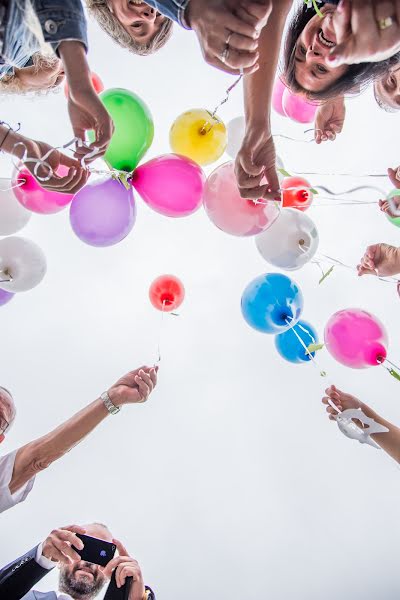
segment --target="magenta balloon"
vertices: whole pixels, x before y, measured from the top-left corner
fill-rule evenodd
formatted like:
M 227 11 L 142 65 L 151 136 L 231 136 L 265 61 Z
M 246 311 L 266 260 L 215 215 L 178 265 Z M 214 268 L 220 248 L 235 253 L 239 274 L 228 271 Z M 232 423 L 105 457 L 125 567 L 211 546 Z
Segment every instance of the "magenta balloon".
M 387 355 L 388 336 L 382 323 L 373 315 L 360 309 L 345 309 L 334 314 L 329 320 L 325 329 L 325 344 L 331 355 L 340 363 L 352 368 L 359 369 L 379 365 Z
M 189 158 L 174 154 L 168 154 L 155 158 L 137 168 L 134 172 L 132 178 L 132 184 L 145 202 L 155 211 L 165 216 L 172 217 L 185 217 L 197 211 L 201 205 L 205 181 L 205 176 L 200 166 Z
M 317 109 L 317 105 L 311 103 L 301 96 L 294 94 L 288 89 L 283 93 L 282 105 L 286 115 L 293 120 L 302 123 L 310 123 L 314 121 L 315 116 Z
M 282 101 L 283 103 L 283 95 L 286 89 L 287 89 L 283 82 L 279 78 L 275 80 L 272 97 L 272 105 L 275 111 L 282 116 L 287 116 L 283 108 Z
M 234 163 L 230 162 L 222 165 L 212 172 L 208 179 L 205 187 L 203 200 L 205 209 L 211 221 L 220 229 L 229 234 L 237 236 L 254 236 L 269 228 L 279 215 L 279 209 L 275 202 L 262 200 L 258 204 L 251 200 L 243 199 L 239 192 L 234 171 Z
M 112 178 L 91 182 L 85 186 L 75 195 L 70 208 L 70 220 L 73 231 L 81 240 L 90 245 L 98 247 L 111 246 L 121 241 L 129 234 L 133 227 L 136 219 L 136 208 L 132 188 L 127 190 L 123 184 Z
M 72 200 L 74 194 L 66 194 L 45 190 L 38 182 L 28 169 L 23 167 L 19 171 L 16 169 L 13 174 L 12 185 L 19 186 L 14 188 L 13 191 L 19 202 L 27 209 L 33 212 L 41 214 L 52 214 L 62 211 Z M 64 167 L 64 170 L 57 169 L 57 175 L 65 176 L 69 170 Z M 20 186 L 18 185 L 23 181 L 25 182 Z
M 15 294 L 12 293 L 2 289 L 0 289 L 0 306 L 2 306 L 6 304 L 10 301 L 11 301 Z

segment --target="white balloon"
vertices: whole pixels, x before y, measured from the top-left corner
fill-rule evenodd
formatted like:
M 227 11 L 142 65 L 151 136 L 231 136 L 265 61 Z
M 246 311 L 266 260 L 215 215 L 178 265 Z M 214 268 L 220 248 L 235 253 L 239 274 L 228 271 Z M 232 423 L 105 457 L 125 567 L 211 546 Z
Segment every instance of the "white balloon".
M 11 185 L 10 181 L 4 178 L 0 178 L 0 236 L 5 236 L 13 234 L 19 231 L 27 224 L 31 217 L 32 213 L 25 208 L 16 198 L 12 190 L 8 189 Z
M 289 271 L 300 269 L 311 260 L 317 251 L 319 243 L 319 237 L 317 229 L 314 223 L 309 217 L 299 210 L 291 208 L 283 208 L 277 219 L 267 230 L 255 237 L 256 245 L 260 253 L 267 262 L 276 267 Z
M 241 116 L 235 118 L 230 121 L 227 126 L 228 136 L 228 141 L 226 151 L 231 158 L 235 159 L 241 147 L 244 138 L 245 132 L 245 117 Z
M 0 280 L 12 279 L 8 282 L 1 281 L 0 288 L 10 292 L 22 292 L 32 289 L 40 283 L 45 275 L 47 268 L 45 255 L 39 246 L 30 240 L 21 237 L 13 236 L 0 240 Z

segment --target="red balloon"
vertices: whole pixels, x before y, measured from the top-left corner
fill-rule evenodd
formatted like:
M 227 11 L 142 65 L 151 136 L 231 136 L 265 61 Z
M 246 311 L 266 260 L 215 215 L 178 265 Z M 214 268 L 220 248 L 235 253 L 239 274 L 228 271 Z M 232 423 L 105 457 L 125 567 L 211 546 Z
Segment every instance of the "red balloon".
M 104 85 L 102 81 L 98 75 L 96 73 L 92 72 L 91 74 L 91 78 L 92 84 L 97 94 L 101 93 L 104 89 Z M 68 96 L 69 90 L 67 80 L 64 85 L 64 92 L 66 97 L 68 98 Z
M 309 182 L 303 178 L 299 177 L 287 177 L 281 182 L 282 196 L 282 208 L 286 208 L 291 207 L 303 211 L 307 210 L 313 202 L 313 195 L 311 191 L 311 186 Z
M 185 290 L 181 281 L 176 277 L 172 275 L 164 275 L 159 277 L 151 284 L 149 292 L 150 301 L 156 309 L 161 311 L 170 312 L 177 309 L 183 302 L 185 295 Z

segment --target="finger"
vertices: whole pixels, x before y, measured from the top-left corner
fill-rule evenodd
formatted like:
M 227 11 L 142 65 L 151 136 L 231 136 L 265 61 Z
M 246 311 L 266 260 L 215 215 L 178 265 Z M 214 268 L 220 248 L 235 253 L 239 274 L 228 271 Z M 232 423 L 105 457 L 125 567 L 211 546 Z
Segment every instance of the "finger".
M 331 130 L 336 134 L 341 133 L 343 127 L 335 123 L 332 123 L 331 126 Z
M 60 164 L 64 166 L 71 167 L 79 168 L 80 166 L 79 162 L 71 156 L 61 153 L 59 153 L 59 159 Z
M 252 38 L 235 33 L 234 33 L 229 36 L 229 32 L 227 32 L 226 40 L 229 38 L 229 46 L 235 50 L 246 51 L 251 53 L 255 53 L 258 49 L 258 41 Z
M 265 24 L 265 22 L 257 17 L 258 16 L 249 11 L 255 9 L 249 5 L 251 4 L 249 3 L 246 5 L 244 2 L 243 5 L 235 8 L 235 12 L 237 16 L 245 23 L 246 23 L 255 29 L 259 31 Z
M 153 390 L 157 383 L 157 370 L 153 368 L 153 369 L 150 370 L 150 375 L 153 385 Z
M 394 170 L 396 169 L 389 168 L 388 171 L 388 175 L 390 180 L 392 184 L 396 189 L 400 189 L 400 182 L 397 176 L 398 169 Z
M 122 542 L 115 538 L 113 538 L 113 542 L 116 546 L 119 556 L 129 556 L 129 553 L 125 547 L 122 543 Z
M 260 185 L 259 184 L 261 180 L 264 175 L 264 166 L 257 164 L 253 161 L 253 155 L 244 150 L 241 150 L 237 158 L 237 165 L 241 167 L 241 172 L 238 168 L 238 173 L 241 177 L 246 178 L 252 177 L 256 179 L 261 178 L 256 185 Z
M 149 374 L 142 370 L 142 371 L 139 372 L 139 376 L 148 387 L 149 387 L 151 393 L 152 390 L 153 392 L 153 382 Z
M 49 552 L 50 556 L 49 560 L 69 565 L 71 564 L 71 560 L 52 544 Z
M 242 69 L 254 67 L 258 63 L 259 55 L 258 51 L 254 52 L 240 52 L 235 50 L 231 48 L 228 48 L 225 60 L 225 64 L 229 67 L 233 69 Z
M 236 16 L 231 12 L 225 11 L 224 18 L 224 25 L 227 31 L 235 33 L 254 39 L 258 39 L 259 35 L 257 28 L 253 25 L 249 24 L 246 20 L 243 20 Z
M 137 383 L 140 395 L 142 398 L 142 402 L 145 402 L 150 394 L 150 389 L 146 383 L 144 382 L 140 376 L 136 376 L 135 378 L 135 382 Z
M 326 396 L 325 395 L 322 399 L 322 403 L 327 405 L 328 403 L 329 405 L 329 398 Z
M 106 567 L 104 569 L 104 574 L 107 578 L 111 578 L 112 573 L 118 566 L 121 562 L 125 562 L 129 557 L 130 556 L 117 556 L 107 563 Z
M 336 135 L 333 131 L 329 131 L 329 129 L 326 133 L 327 137 L 329 141 L 335 141 L 336 137 Z
M 128 576 L 133 577 L 135 576 L 137 567 L 133 564 L 131 560 L 130 561 L 124 562 L 119 565 L 118 566 L 115 572 L 115 576 L 117 584 L 119 588 L 125 585 L 127 575 Z
M 233 68 L 224 63 L 220 58 L 220 57 L 215 55 L 215 56 L 206 59 L 208 64 L 224 72 L 229 74 L 238 76 L 242 74 L 245 75 L 249 75 L 255 73 L 259 68 L 258 63 L 251 67 L 243 68 Z
M 268 183 L 268 191 L 272 191 L 270 192 L 275 195 L 280 192 L 280 184 L 279 180 L 275 166 L 274 167 L 266 169 L 265 171 L 265 175 Z
M 65 529 L 61 529 L 56 532 L 56 537 L 63 541 L 67 541 L 68 543 L 72 545 L 76 548 L 80 550 L 84 549 L 84 544 L 80 538 L 78 538 L 76 534 L 81 532 L 77 530 L 76 533 L 71 530 Z
M 267 192 L 267 186 L 265 185 L 263 186 L 259 186 L 255 188 L 239 188 L 239 190 L 240 194 L 243 199 L 254 200 L 259 200 L 263 198 L 265 193 Z
M 315 141 L 317 144 L 321 144 L 322 138 L 322 133 L 320 129 L 316 129 L 314 132 Z

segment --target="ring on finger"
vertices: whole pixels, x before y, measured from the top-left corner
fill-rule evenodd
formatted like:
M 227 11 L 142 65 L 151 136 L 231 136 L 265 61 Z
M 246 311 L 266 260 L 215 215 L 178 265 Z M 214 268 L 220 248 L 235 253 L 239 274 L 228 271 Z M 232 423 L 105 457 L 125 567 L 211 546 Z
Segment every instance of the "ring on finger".
M 388 17 L 377 19 L 378 28 L 382 31 L 383 31 L 389 28 L 394 25 L 395 21 L 395 20 L 392 16 L 388 16 Z

